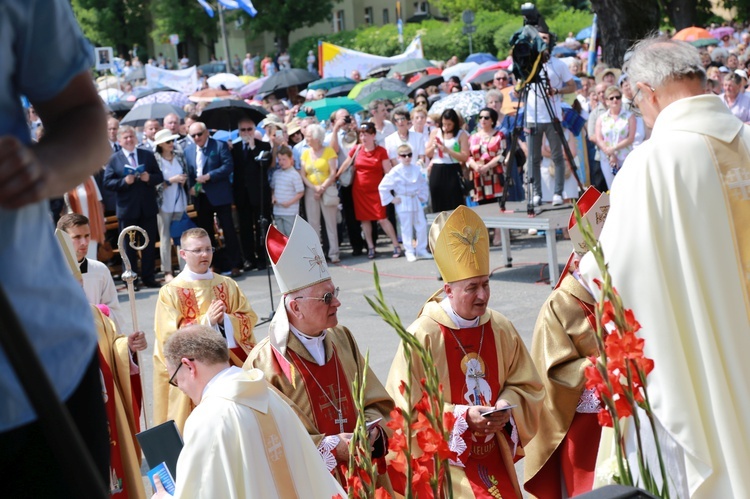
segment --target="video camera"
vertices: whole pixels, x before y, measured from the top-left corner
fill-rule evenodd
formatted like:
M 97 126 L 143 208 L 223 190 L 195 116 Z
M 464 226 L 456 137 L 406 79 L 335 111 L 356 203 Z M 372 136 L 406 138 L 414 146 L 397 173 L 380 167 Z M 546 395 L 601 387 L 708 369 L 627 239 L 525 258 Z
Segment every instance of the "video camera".
M 513 61 L 513 73 L 519 83 L 533 81 L 539 74 L 544 63 L 549 59 L 551 50 L 554 45 L 554 35 L 550 34 L 550 44 L 545 43 L 539 34 L 539 30 L 549 34 L 549 30 L 542 15 L 537 9 L 533 3 L 527 2 L 520 7 L 524 20 L 524 27 L 513 34 L 510 40 L 511 50 Z

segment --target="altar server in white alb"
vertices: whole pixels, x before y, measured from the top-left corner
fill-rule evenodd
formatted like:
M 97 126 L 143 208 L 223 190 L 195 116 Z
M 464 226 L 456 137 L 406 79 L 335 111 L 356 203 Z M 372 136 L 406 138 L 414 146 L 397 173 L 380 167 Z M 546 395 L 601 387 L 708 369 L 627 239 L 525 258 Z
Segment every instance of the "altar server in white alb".
M 632 308 L 645 340 L 645 354 L 655 361 L 648 388 L 660 435 L 673 497 L 713 498 L 750 497 L 750 383 L 750 257 L 750 128 L 737 119 L 717 96 L 704 94 L 706 75 L 696 48 L 682 42 L 652 38 L 641 41 L 633 48 L 624 68 L 636 92 L 634 99 L 653 135 L 629 155 L 612 185 L 610 210 L 600 240 L 615 285 L 626 308 Z M 598 272 L 592 255 L 586 255 L 579 266 L 592 291 Z M 651 470 L 659 470 L 653 460 Z
M 411 262 L 421 259 L 432 259 L 432 255 L 427 251 L 427 232 L 426 219 L 422 205 L 427 202 L 429 195 L 429 186 L 425 177 L 421 172 L 420 166 L 414 160 L 414 153 L 412 147 L 408 144 L 401 144 L 397 149 L 399 163 L 388 172 L 381 181 L 378 188 L 382 206 L 386 206 L 392 202 L 395 206 L 399 222 L 407 260 Z M 412 243 L 412 238 L 416 238 L 416 248 Z

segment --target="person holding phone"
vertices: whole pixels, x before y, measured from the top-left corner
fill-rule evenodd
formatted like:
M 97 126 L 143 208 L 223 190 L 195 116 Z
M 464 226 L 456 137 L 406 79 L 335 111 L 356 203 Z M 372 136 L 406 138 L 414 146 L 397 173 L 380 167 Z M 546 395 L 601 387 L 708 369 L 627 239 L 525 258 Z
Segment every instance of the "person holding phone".
M 461 129 L 461 123 L 458 113 L 452 109 L 446 109 L 441 116 L 439 127 L 433 130 L 425 148 L 425 154 L 427 158 L 432 158 L 432 164 L 429 170 L 429 181 L 432 212 L 437 213 L 443 211 L 452 210 L 465 203 L 462 185 L 463 169 L 462 164 L 468 160 L 470 153 L 468 134 Z
M 450 449 L 458 454 L 457 460 L 451 462 L 450 471 L 455 496 L 464 498 L 485 497 L 522 497 L 513 462 L 524 454 L 519 450 L 528 444 L 536 433 L 545 392 L 531 357 L 511 322 L 503 315 L 488 308 L 490 296 L 489 279 L 489 242 L 487 229 L 480 217 L 471 209 L 460 206 L 454 211 L 439 214 L 429 232 L 430 246 L 443 281 L 445 297 L 441 298 L 437 293 L 425 304 L 419 316 L 408 329 L 423 346 L 430 349 L 441 376 L 440 380 L 445 401 L 444 412 L 453 414 L 457 418 L 449 442 Z M 420 390 L 411 390 L 411 400 L 406 399 L 400 387 L 402 382 L 411 380 L 413 386 L 426 376 L 421 362 L 409 362 L 400 344 L 385 386 L 396 404 L 404 411 L 412 411 L 422 395 Z

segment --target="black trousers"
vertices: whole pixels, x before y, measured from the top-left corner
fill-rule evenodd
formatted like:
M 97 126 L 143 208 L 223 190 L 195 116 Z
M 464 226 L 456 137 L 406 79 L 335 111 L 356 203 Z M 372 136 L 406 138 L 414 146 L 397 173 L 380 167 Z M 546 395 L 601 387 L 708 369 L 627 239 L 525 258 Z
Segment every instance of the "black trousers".
M 130 219 L 130 218 L 121 219 L 118 221 L 120 232 L 125 228 L 131 225 L 136 225 L 144 229 L 147 233 L 149 237 L 149 243 L 141 252 L 141 267 L 139 275 L 144 282 L 155 281 L 155 262 L 156 250 L 155 245 L 159 238 L 157 219 L 157 215 L 143 217 Z M 138 259 L 136 250 L 127 243 L 126 250 L 126 254 L 131 264 L 133 270 L 137 272 L 137 263 Z M 138 240 L 143 242 L 139 235 Z
M 213 216 L 215 212 L 220 227 L 224 232 L 225 251 L 228 268 L 220 270 L 228 270 L 236 268 L 242 268 L 242 258 L 239 245 L 239 242 L 232 215 L 232 205 L 230 204 L 216 206 L 212 205 L 205 194 L 201 193 L 198 198 L 196 224 L 208 232 L 212 246 L 218 248 L 214 233 Z
M 271 221 L 271 209 L 269 204 L 262 211 L 261 206 L 248 203 L 236 203 L 240 233 L 240 240 L 244 259 L 259 268 L 265 267 L 267 259 L 264 242 L 267 228 Z M 260 222 L 261 215 L 265 218 L 266 224 L 265 229 Z
M 69 480 L 77 480 L 81 478 L 64 476 L 59 462 L 51 449 L 40 423 L 36 421 L 0 434 L 0 469 L 3 475 L 1 496 L 7 499 L 41 497 L 68 499 L 75 497 L 69 487 Z M 103 402 L 98 357 L 95 353 L 80 383 L 68 400 L 64 403 L 88 450 L 91 455 L 104 484 L 109 484 L 109 473 L 110 451 L 107 419 Z
M 342 207 L 342 215 L 345 223 L 349 241 L 353 251 L 358 254 L 362 252 L 365 247 L 365 243 L 362 237 L 361 230 L 361 224 L 356 218 L 354 210 L 353 196 L 352 194 L 353 186 L 339 187 L 339 194 L 340 200 Z

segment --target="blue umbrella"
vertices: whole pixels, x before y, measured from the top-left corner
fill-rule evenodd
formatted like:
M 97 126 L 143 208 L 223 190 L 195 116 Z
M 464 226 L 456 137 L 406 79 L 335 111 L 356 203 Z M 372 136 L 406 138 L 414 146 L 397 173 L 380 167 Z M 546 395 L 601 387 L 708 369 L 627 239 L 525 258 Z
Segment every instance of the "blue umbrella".
M 306 106 L 315 110 L 315 116 L 321 120 L 329 119 L 330 115 L 342 108 L 347 109 L 350 113 L 354 113 L 364 110 L 363 106 L 357 102 L 347 97 L 337 97 L 333 98 L 325 98 L 307 103 Z M 305 113 L 301 112 L 297 115 L 300 117 L 304 117 Z
M 557 57 L 575 57 L 576 51 L 569 48 L 561 45 L 556 45 L 552 51 L 552 56 Z
M 589 27 L 584 28 L 580 31 L 578 33 L 576 36 L 576 40 L 583 42 L 586 39 L 591 37 L 591 30 L 592 32 L 591 26 L 587 26 Z
M 487 62 L 496 62 L 499 60 L 495 56 L 489 53 L 474 53 L 467 57 L 466 62 L 474 62 L 480 65 Z
M 357 82 L 355 80 L 345 77 L 332 77 L 321 79 L 309 84 L 308 89 L 316 90 L 321 89 L 327 90 L 336 87 L 348 84 L 354 84 Z

